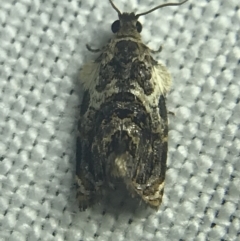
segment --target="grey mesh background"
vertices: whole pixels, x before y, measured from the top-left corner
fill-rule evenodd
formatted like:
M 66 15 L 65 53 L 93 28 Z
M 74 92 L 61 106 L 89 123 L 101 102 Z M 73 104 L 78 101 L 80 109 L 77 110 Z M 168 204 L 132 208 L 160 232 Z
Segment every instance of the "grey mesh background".
M 239 99 L 240 57 L 240 17 L 239 0 L 191 0 L 180 7 L 170 7 L 156 11 L 139 19 L 143 24 L 143 42 L 153 49 L 163 45 L 163 51 L 154 57 L 167 66 L 173 77 L 173 85 L 168 97 L 168 108 L 176 114 L 170 115 L 169 148 L 168 168 L 163 203 L 157 212 L 143 206 L 136 200 L 119 191 L 112 193 L 97 205 L 84 212 L 78 210 L 74 185 L 76 125 L 81 97 L 81 86 L 78 79 L 79 68 L 87 61 L 95 58 L 99 55 L 88 52 L 85 47 L 86 42 L 94 48 L 102 47 L 111 36 L 110 25 L 118 17 L 107 0 L 102 1 L 92 0 L 81 1 L 73 0 L 7 0 L 0 3 L 0 181 L 0 240 L 23 241 L 68 240 L 72 241 L 115 240 L 159 241 L 163 240 L 227 240 L 240 240 L 240 154 L 240 133 L 239 129 L 240 111 Z M 164 1 L 115 0 L 115 4 L 123 11 L 145 11 Z

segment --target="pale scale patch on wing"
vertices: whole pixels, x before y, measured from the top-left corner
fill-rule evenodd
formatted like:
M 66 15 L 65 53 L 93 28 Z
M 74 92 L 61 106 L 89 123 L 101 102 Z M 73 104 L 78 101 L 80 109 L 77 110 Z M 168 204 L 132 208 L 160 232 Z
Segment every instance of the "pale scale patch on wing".
M 90 92 L 90 94 L 92 94 L 96 91 L 95 88 L 97 84 L 99 76 L 99 74 L 100 64 L 95 62 L 88 62 L 90 63 L 85 64 L 80 71 L 80 80 L 82 83 L 85 90 L 89 90 Z
M 159 63 L 158 65 L 154 66 L 153 65 L 152 74 L 152 79 L 158 90 L 162 95 L 164 95 L 170 90 L 171 84 L 171 77 L 166 67 Z
M 90 63 L 85 64 L 80 71 L 80 80 L 83 85 L 83 87 L 84 89 L 89 91 L 91 97 L 90 104 L 93 108 L 98 109 L 105 99 L 104 92 L 100 92 L 96 91 L 96 86 L 97 86 L 99 81 L 99 77 L 100 63 L 92 62 L 88 62 Z
M 92 62 L 88 62 L 90 63 L 85 64 L 80 71 L 80 80 L 83 85 L 84 89 L 89 91 L 91 98 L 90 103 L 91 101 L 91 106 L 96 109 L 98 109 L 108 96 L 110 96 L 115 93 L 118 93 L 118 89 L 115 87 L 116 83 L 114 83 L 118 80 L 114 79 L 113 79 L 112 83 L 106 87 L 105 91 L 99 92 L 96 89 L 96 87 L 99 83 L 99 72 L 101 63 Z

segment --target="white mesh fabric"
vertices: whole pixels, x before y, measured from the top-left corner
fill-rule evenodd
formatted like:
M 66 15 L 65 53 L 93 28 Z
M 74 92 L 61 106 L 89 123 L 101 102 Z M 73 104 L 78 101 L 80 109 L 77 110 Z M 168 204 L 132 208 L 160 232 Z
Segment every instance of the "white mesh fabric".
M 74 188 L 76 128 L 81 96 L 81 88 L 78 78 L 79 69 L 86 61 L 99 55 L 86 51 L 85 44 L 89 43 L 92 47 L 101 47 L 111 35 L 110 28 L 117 15 L 110 5 L 108 1 L 46 0 L 1 1 L 0 8 L 0 179 L 0 240 L 18 241 L 55 240 L 85 241 L 100 240 L 137 240 L 141 241 L 178 240 L 219 240 L 223 241 L 240 240 L 240 154 L 240 133 L 239 129 L 240 111 L 240 67 L 240 17 L 239 0 L 190 1 L 180 6 L 161 9 L 139 19 L 143 24 L 143 42 L 154 50 L 163 44 L 163 51 L 155 56 L 167 66 L 173 77 L 173 86 L 168 98 L 168 109 L 174 112 L 175 116 L 169 115 L 170 122 L 168 167 L 163 202 L 158 212 L 139 206 L 136 200 L 124 196 L 120 191 L 110 194 L 99 204 L 82 213 L 78 210 Z M 144 12 L 162 1 L 114 0 L 115 4 L 123 11 L 131 11 Z

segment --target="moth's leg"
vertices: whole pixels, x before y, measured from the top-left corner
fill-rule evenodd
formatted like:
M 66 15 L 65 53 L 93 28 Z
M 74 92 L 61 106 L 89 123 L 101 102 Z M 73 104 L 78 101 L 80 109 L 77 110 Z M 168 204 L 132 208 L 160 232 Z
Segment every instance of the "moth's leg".
M 91 159 L 90 148 L 80 140 L 80 136 L 77 139 L 76 161 L 76 177 L 77 193 L 77 197 L 79 204 L 79 206 L 80 210 L 84 210 L 89 207 L 96 203 L 100 198 L 101 196 L 101 188 L 102 184 L 101 180 L 96 180 L 91 163 Z
M 103 50 L 101 49 L 95 49 L 91 48 L 88 44 L 86 44 L 86 48 L 91 52 L 96 52 L 94 53 L 100 52 Z
M 176 116 L 175 112 L 169 111 L 168 110 L 168 114 L 174 116 Z
M 162 45 L 156 50 L 154 50 L 150 49 L 151 53 L 153 54 L 160 53 L 162 51 L 163 47 Z

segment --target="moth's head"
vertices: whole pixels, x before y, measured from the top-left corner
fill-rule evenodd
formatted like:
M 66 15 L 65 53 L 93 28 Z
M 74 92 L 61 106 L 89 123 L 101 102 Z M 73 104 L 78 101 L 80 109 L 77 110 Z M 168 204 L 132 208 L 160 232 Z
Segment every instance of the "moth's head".
M 117 36 L 121 37 L 130 36 L 139 39 L 142 28 L 142 26 L 138 19 L 140 16 L 145 15 L 158 9 L 161 8 L 168 6 L 176 6 L 180 5 L 184 3 L 189 0 L 186 0 L 179 3 L 168 3 L 160 5 L 148 11 L 139 14 L 131 13 L 121 13 L 119 9 L 115 6 L 112 0 L 109 0 L 109 1 L 113 8 L 117 11 L 119 19 L 115 21 L 112 25 L 112 32 L 116 34 Z
M 138 19 L 134 13 L 122 13 L 120 14 L 119 15 L 119 19 L 114 22 L 113 23 L 111 27 L 113 33 L 114 33 L 118 36 L 127 37 L 125 36 L 130 36 L 136 38 L 140 38 L 140 34 L 142 30 L 142 26 Z

